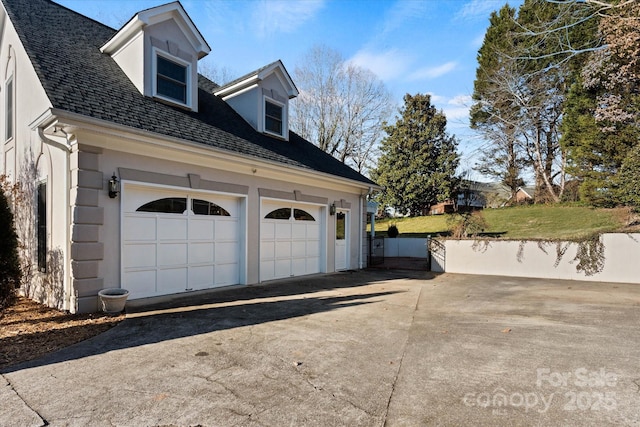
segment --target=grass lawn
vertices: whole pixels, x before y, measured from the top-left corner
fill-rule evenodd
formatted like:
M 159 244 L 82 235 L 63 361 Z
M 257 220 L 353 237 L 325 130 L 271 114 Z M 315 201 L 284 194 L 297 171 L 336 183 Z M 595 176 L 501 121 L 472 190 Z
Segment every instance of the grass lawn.
M 487 209 L 482 212 L 488 227 L 484 232 L 500 234 L 503 239 L 580 240 L 603 232 L 626 231 L 639 231 L 626 229 L 630 216 L 629 210 L 625 208 L 607 209 L 598 209 L 576 206 L 567 206 L 531 205 L 496 209 Z M 423 237 L 430 234 L 447 233 L 450 229 L 455 215 L 439 215 L 410 218 L 397 218 L 381 220 L 377 220 L 375 224 L 376 234 L 385 234 L 390 223 L 396 224 L 400 232 L 400 237 Z

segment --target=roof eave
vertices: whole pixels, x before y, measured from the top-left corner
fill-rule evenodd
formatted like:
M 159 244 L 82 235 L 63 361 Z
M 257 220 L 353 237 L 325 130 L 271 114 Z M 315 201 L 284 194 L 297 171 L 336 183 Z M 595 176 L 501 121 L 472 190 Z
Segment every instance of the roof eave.
M 123 137 L 131 137 L 148 142 L 155 141 L 179 144 L 187 149 L 205 150 L 216 154 L 218 158 L 222 157 L 237 162 L 248 165 L 254 165 L 258 163 L 281 170 L 285 170 L 299 174 L 321 178 L 332 182 L 359 188 L 367 191 L 374 190 L 380 191 L 384 188 L 372 182 L 366 182 L 316 170 L 278 162 L 255 156 L 251 156 L 185 139 L 172 137 L 162 134 L 143 130 L 67 111 L 53 108 L 47 116 L 46 124 L 49 128 L 54 121 L 71 134 L 80 128 L 101 132 L 109 131 L 121 133 Z M 68 127 L 61 125 L 67 123 Z M 45 123 L 44 119 L 41 123 Z

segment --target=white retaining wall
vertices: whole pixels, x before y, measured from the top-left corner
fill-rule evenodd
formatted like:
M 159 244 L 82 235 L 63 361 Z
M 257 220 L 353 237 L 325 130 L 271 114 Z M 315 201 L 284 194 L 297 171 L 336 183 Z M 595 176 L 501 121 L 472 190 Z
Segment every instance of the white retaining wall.
M 477 274 L 591 281 L 631 283 L 640 283 L 640 234 L 611 233 L 602 235 L 601 240 L 604 246 L 604 266 L 600 272 L 590 275 L 577 271 L 576 267 L 579 262 L 575 259 L 578 248 L 578 243 L 547 243 L 492 240 L 440 240 L 444 246 L 444 253 L 432 253 L 431 267 L 433 271 L 469 274 Z M 567 250 L 561 255 L 558 254 L 558 248 Z
M 427 258 L 427 238 L 384 238 L 384 257 L 400 257 Z

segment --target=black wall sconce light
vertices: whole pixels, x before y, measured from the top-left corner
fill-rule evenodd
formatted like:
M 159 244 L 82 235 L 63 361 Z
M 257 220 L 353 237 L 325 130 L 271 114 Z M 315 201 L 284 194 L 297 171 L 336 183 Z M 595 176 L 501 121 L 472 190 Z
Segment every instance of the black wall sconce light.
M 118 179 L 114 174 L 108 182 L 108 194 L 110 198 L 116 198 L 120 191 L 120 183 Z
M 336 207 L 335 203 L 332 203 L 329 208 L 329 212 L 331 216 L 335 215 L 336 211 Z

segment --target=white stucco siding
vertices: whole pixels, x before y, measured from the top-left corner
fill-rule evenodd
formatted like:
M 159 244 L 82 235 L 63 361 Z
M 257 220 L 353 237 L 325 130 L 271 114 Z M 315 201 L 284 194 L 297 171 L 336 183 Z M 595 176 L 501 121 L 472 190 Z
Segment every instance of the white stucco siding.
M 144 83 L 145 79 L 144 62 L 144 37 L 142 32 L 134 37 L 128 44 L 118 51 L 112 54 L 112 57 L 133 83 L 141 94 L 145 94 L 145 88 Z
M 258 129 L 258 113 L 261 109 L 260 102 L 261 102 L 260 89 L 256 87 L 226 100 L 226 102 L 246 120 L 254 129 Z
M 0 173 L 11 175 L 12 180 L 21 184 L 27 200 L 34 196 L 38 184 L 47 183 L 47 203 L 46 210 L 47 232 L 46 241 L 51 267 L 47 273 L 34 275 L 29 282 L 30 286 L 22 290 L 32 297 L 36 297 L 47 304 L 70 310 L 70 302 L 63 290 L 69 288 L 68 273 L 69 269 L 68 248 L 69 241 L 67 180 L 69 163 L 66 151 L 55 146 L 44 143 L 35 127 L 52 106 L 11 22 L 6 18 L 4 9 L 0 8 L 2 27 L 0 43 L 0 102 L 2 106 L 0 120 L 0 136 L 3 140 L 0 164 Z M 32 202 L 16 207 L 21 211 L 16 214 L 17 227 L 22 239 L 26 239 L 35 249 L 35 206 Z M 10 78 L 13 82 L 14 113 L 13 126 L 13 138 L 6 140 L 6 83 Z M 35 250 L 28 261 L 37 266 Z M 45 279 L 52 284 L 46 290 L 42 286 Z M 65 138 L 60 138 L 59 142 L 64 142 Z

